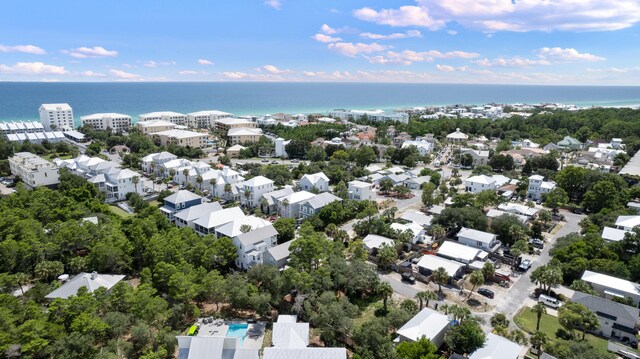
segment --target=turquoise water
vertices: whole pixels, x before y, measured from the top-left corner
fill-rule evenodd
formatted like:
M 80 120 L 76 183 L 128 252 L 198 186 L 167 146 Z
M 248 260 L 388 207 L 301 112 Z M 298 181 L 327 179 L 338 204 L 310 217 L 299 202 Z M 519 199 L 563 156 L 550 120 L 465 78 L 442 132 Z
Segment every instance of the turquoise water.
M 80 116 L 100 112 L 117 112 L 131 115 L 136 122 L 138 114 L 155 111 L 173 111 L 185 113 L 203 110 L 221 110 L 239 115 L 275 113 L 279 112 L 294 113 L 326 112 L 335 108 L 362 109 L 392 109 L 403 107 L 461 104 L 512 103 L 533 103 L 548 102 L 592 106 L 627 106 L 640 104 L 640 87 L 604 86 L 534 86 L 500 85 L 425 84 L 375 83 L 53 83 L 34 83 L 0 82 L 0 121 L 38 119 L 38 108 L 43 103 L 67 102 L 73 107 L 77 124 Z
M 248 324 L 230 324 L 226 336 L 229 337 L 239 338 L 238 343 L 239 341 L 239 346 L 241 349 L 248 330 Z

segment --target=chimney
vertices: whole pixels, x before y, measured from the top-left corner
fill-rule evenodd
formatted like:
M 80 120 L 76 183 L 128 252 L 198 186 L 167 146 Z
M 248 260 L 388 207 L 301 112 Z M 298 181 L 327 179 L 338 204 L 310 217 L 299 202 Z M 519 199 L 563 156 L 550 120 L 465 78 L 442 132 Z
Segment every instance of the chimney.
M 95 271 L 93 271 L 92 273 L 91 271 L 90 277 L 93 281 L 94 280 L 98 277 L 98 273 Z

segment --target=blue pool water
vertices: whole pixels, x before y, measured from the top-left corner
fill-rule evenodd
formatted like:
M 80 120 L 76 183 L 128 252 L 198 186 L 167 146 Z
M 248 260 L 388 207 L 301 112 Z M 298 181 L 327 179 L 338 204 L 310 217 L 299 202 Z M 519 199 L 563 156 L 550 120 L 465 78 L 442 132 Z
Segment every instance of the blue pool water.
M 248 328 L 248 324 L 244 323 L 246 324 L 230 324 L 228 330 L 226 337 L 232 337 L 239 338 L 239 347 L 241 348 L 243 344 Z

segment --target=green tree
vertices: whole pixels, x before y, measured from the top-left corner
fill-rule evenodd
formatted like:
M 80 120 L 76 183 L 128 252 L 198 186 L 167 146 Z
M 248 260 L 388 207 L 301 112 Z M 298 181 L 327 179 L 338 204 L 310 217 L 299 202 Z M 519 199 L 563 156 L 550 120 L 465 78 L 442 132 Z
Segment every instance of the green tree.
M 296 225 L 295 219 L 291 218 L 280 217 L 272 224 L 278 233 L 278 243 L 283 243 L 287 242 L 291 240 L 295 237 L 295 223 Z
M 521 255 L 527 252 L 529 247 L 527 242 L 523 240 L 518 240 L 511 246 L 510 251 L 511 249 L 511 254 L 514 258 L 515 259 L 519 258 Z M 514 260 L 514 268 L 516 262 L 517 264 L 517 260 Z
M 452 351 L 456 353 L 463 353 L 467 354 L 472 353 L 483 346 L 486 340 L 486 337 L 482 329 L 476 320 L 470 319 L 460 321 L 460 324 L 453 327 L 445 334 L 445 342 Z
M 491 324 L 494 329 L 499 328 L 508 328 L 510 323 L 505 314 L 501 313 L 497 313 L 492 316 L 490 320 Z
M 421 198 L 423 205 L 427 207 L 431 207 L 436 201 L 435 194 L 435 190 L 437 189 L 436 185 L 435 185 L 431 183 L 425 183 L 422 188 L 422 193 Z
M 355 160 L 356 164 L 361 167 L 364 167 L 376 161 L 377 157 L 373 149 L 369 146 L 362 146 L 356 151 Z
M 322 263 L 326 260 L 329 255 L 332 243 L 331 241 L 327 239 L 323 233 L 315 232 L 309 223 L 304 223 L 301 227 L 299 233 L 299 238 L 294 241 L 289 248 L 291 253 L 289 265 L 293 268 L 308 272 L 318 269 Z
M 300 159 L 305 158 L 308 151 L 310 150 L 311 146 L 310 142 L 308 141 L 297 139 L 293 139 L 285 146 L 285 150 L 289 157 L 293 159 Z
M 327 156 L 326 152 L 322 146 L 311 146 L 306 155 L 307 159 L 308 159 L 313 162 L 320 162 L 325 160 Z
M 610 181 L 599 181 L 594 185 L 592 189 L 586 192 L 583 199 L 583 205 L 586 210 L 590 212 L 597 213 L 606 208 L 609 209 L 617 209 L 621 207 L 624 200 L 618 188 Z
M 393 187 L 393 181 L 390 179 L 386 178 L 382 180 L 381 180 L 379 184 L 380 190 L 382 192 L 386 194 L 387 194 L 390 192 Z
M 584 340 L 587 331 L 597 330 L 600 326 L 597 316 L 584 305 L 576 302 L 569 302 L 559 308 L 558 313 L 558 321 L 563 327 L 572 333 L 577 329 L 582 331 L 582 340 Z
M 415 296 L 416 299 L 419 300 L 419 307 L 421 311 L 423 308 L 423 301 L 425 305 L 425 306 L 429 308 L 429 302 L 432 300 L 436 300 L 438 297 L 436 293 L 432 291 L 420 291 L 422 292 L 418 292 Z
M 536 324 L 536 331 L 539 331 L 540 326 L 540 322 L 543 314 L 546 314 L 546 306 L 542 303 L 539 302 L 533 306 L 530 310 L 534 313 L 536 314 L 537 321 Z
M 473 286 L 469 294 L 468 298 L 470 298 L 474 291 L 476 287 L 483 284 L 485 280 L 484 276 L 482 272 L 483 271 L 473 271 L 468 279 Z
M 384 245 L 378 250 L 377 256 L 378 264 L 380 268 L 384 269 L 388 269 L 397 259 L 397 252 L 394 246 Z
M 387 302 L 389 298 L 393 293 L 393 289 L 391 286 L 388 282 L 380 282 L 376 290 L 378 294 L 382 296 L 383 298 L 383 309 L 386 314 L 388 311 Z
M 569 198 L 566 191 L 560 187 L 556 187 L 544 196 L 544 206 L 551 208 L 553 213 L 557 213 L 559 208 L 565 205 L 569 202 Z
M 399 359 L 440 359 L 441 357 L 438 353 L 438 348 L 426 338 L 422 336 L 419 340 L 410 342 L 403 342 L 397 345 L 396 350 Z
M 209 264 L 208 268 L 212 269 L 215 268 L 220 268 L 224 269 L 228 268 L 233 264 L 237 257 L 237 250 L 233 242 L 233 240 L 228 237 L 221 237 L 214 240 L 210 247 L 205 252 L 205 256 Z
M 548 337 L 545 333 L 538 330 L 535 330 L 537 331 L 533 333 L 530 338 L 530 342 L 532 346 L 536 348 L 537 357 L 540 358 L 542 351 L 541 349 L 543 345 L 546 345 L 548 341 Z
M 431 278 L 437 285 L 438 283 L 438 292 L 442 294 L 442 291 L 441 286 L 447 284 L 450 278 L 450 275 L 449 275 L 444 267 L 438 267 L 432 274 L 432 278 Z
M 552 287 L 556 286 L 562 282 L 563 276 L 561 268 L 559 266 L 548 264 L 537 268 L 532 272 L 530 276 L 532 281 L 541 287 L 549 295 Z
M 488 164 L 493 170 L 500 171 L 510 171 L 514 169 L 515 165 L 514 160 L 512 156 L 508 155 L 496 154 L 489 160 Z
M 495 272 L 495 266 L 490 262 L 486 262 L 483 266 L 481 270 L 484 278 L 487 279 L 491 278 L 494 276 Z

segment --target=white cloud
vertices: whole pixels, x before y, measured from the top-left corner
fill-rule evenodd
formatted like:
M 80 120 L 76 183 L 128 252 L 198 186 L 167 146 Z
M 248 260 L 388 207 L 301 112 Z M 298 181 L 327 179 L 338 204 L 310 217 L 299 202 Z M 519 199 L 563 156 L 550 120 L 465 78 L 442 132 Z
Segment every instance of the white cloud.
M 183 75 L 193 75 L 200 74 L 200 72 L 192 70 L 182 70 L 184 71 L 179 71 L 178 74 Z
M 539 56 L 537 57 L 554 61 L 589 61 L 589 62 L 606 60 L 604 59 L 606 58 L 587 53 L 581 53 L 573 48 L 565 48 L 555 47 L 551 48 L 545 47 L 534 51 Z
M 417 30 L 410 30 L 404 33 L 395 33 L 387 35 L 378 34 L 366 32 L 360 34 L 361 37 L 369 39 L 378 40 L 391 40 L 395 39 L 414 38 L 421 38 L 422 36 L 421 32 Z
M 4 45 L 0 45 L 0 53 L 14 52 L 18 52 L 25 53 L 41 55 L 42 54 L 46 54 L 45 50 L 39 47 L 32 45 L 16 45 L 12 46 Z
M 432 30 L 436 30 L 441 28 L 445 25 L 445 21 L 435 19 L 430 15 L 429 11 L 426 7 L 412 6 L 402 6 L 397 9 L 385 9 L 378 11 L 367 7 L 355 10 L 353 13 L 355 17 L 361 20 L 389 26 L 398 27 L 415 26 L 428 28 Z
M 120 70 L 114 69 L 109 70 L 109 72 L 112 76 L 118 79 L 123 80 L 140 80 L 141 76 L 137 74 L 130 73 Z
M 90 71 L 86 71 L 80 72 L 80 76 L 85 77 L 105 77 L 106 75 L 107 74 L 92 71 L 88 70 Z
M 246 78 L 250 76 L 248 73 L 242 72 L 222 72 L 223 76 L 229 79 L 242 79 Z
M 281 9 L 282 3 L 282 1 L 280 0 L 265 0 L 264 2 L 266 5 L 278 10 Z
M 458 34 L 458 32 L 454 30 L 449 30 L 446 32 L 450 35 L 454 36 Z
M 62 66 L 58 66 L 46 64 L 42 62 L 19 62 L 11 66 L 0 64 L 0 73 L 12 74 L 29 75 L 63 75 L 69 72 Z
M 480 55 L 476 53 L 461 51 L 442 52 L 435 50 L 420 52 L 409 50 L 405 50 L 401 52 L 388 51 L 385 55 L 381 55 L 370 57 L 368 59 L 370 63 L 379 64 L 393 64 L 410 65 L 415 62 L 431 62 L 435 59 L 471 59 L 479 57 Z
M 63 50 L 63 52 L 73 57 L 78 58 L 95 58 L 114 57 L 118 56 L 118 52 L 114 51 L 106 50 L 105 48 L 97 46 L 99 47 L 82 47 L 74 49 L 68 50 Z
M 332 28 L 327 24 L 323 24 L 321 27 L 321 31 L 326 34 L 329 35 L 331 35 L 338 34 L 340 30 Z
M 342 41 L 342 38 L 329 36 L 324 34 L 318 33 L 311 37 L 315 40 L 319 42 L 326 43 L 330 43 Z
M 292 71 L 288 70 L 284 70 L 280 69 L 273 65 L 266 65 L 258 69 L 258 71 L 265 71 L 271 74 L 282 74 L 289 73 Z
M 169 66 L 174 65 L 177 63 L 174 61 L 158 62 L 151 60 L 143 63 L 143 66 L 153 68 L 160 66 Z
M 197 63 L 200 65 L 206 65 L 210 66 L 214 64 L 214 63 L 206 59 L 198 59 Z
M 542 66 L 551 65 L 550 61 L 543 59 L 530 59 L 518 57 L 509 58 L 500 57 L 490 60 L 486 58 L 472 62 L 484 67 L 519 67 Z
M 443 65 L 437 64 L 436 67 L 437 70 L 445 72 L 454 72 L 455 70 L 456 69 L 452 66 L 448 65 Z
M 393 26 L 418 26 L 436 30 L 442 28 L 446 23 L 455 22 L 466 27 L 490 32 L 503 31 L 525 32 L 530 31 L 610 31 L 628 28 L 640 22 L 640 2 L 636 0 L 555 0 L 551 1 L 529 0 L 415 0 L 418 6 L 402 6 L 396 9 L 375 10 L 367 7 L 355 10 L 354 14 L 358 19 Z
M 369 44 L 361 43 L 355 43 L 347 42 L 349 43 L 340 42 L 338 43 L 332 43 L 328 45 L 328 48 L 348 57 L 355 57 L 360 54 L 368 54 L 376 52 L 384 51 L 387 47 L 374 42 Z

